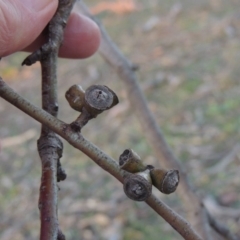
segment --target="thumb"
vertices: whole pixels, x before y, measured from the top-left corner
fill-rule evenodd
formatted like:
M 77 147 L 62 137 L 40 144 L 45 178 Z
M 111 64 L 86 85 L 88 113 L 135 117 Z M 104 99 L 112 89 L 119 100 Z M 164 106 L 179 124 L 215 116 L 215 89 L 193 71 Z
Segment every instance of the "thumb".
M 10 0 L 6 1 L 0 1 L 0 40 L 0 57 L 2 57 L 23 49 L 35 40 L 39 35 L 48 23 L 54 14 L 57 8 L 57 0 Z

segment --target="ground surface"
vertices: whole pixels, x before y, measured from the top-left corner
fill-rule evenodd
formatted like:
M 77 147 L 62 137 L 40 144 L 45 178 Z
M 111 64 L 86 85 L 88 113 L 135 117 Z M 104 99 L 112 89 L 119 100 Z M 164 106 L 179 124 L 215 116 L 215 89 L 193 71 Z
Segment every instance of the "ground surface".
M 240 88 L 239 84 L 240 68 L 240 2 L 236 0 L 165 1 L 161 0 L 142 1 L 106 1 L 101 3 L 91 0 L 91 7 L 101 20 L 114 40 L 129 59 L 140 66 L 138 74 L 140 83 L 145 93 L 151 108 L 167 140 L 175 154 L 183 164 L 199 195 L 207 199 L 215 209 L 216 216 L 234 232 L 239 234 L 240 200 L 239 180 L 240 160 L 239 128 L 240 120 Z M 65 148 L 62 163 L 68 175 L 67 180 L 59 184 L 59 217 L 61 226 L 68 240 L 107 240 L 182 239 L 176 232 L 143 203 L 134 203 L 125 197 L 121 185 L 81 153 L 64 142 Z M 39 217 L 37 207 L 40 172 L 40 163 L 36 148 L 36 143 L 41 125 L 0 99 L 0 136 L 1 140 L 0 159 L 0 240 L 36 240 L 39 233 Z M 101 84 L 108 85 L 119 95 L 120 104 L 90 122 L 83 131 L 83 135 L 116 160 L 125 148 L 132 148 L 148 163 L 160 166 L 145 138 L 134 112 L 130 109 L 124 87 L 114 72 L 98 55 L 86 60 L 59 60 L 59 95 L 60 109 L 59 118 L 70 123 L 78 114 L 70 109 L 64 97 L 65 92 L 72 84 L 79 83 L 85 88 L 93 84 Z M 1 76 L 17 91 L 40 107 L 40 73 L 38 63 L 31 67 L 20 67 L 20 63 L 27 54 L 19 53 L 3 59 L 0 63 Z M 180 201 L 175 194 L 166 197 L 157 193 L 159 197 L 179 213 L 185 215 Z

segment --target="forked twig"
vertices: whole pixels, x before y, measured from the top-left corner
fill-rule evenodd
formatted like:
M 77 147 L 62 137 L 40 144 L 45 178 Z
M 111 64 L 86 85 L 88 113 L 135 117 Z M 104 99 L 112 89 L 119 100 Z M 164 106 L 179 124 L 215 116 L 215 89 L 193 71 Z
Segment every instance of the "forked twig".
M 39 205 L 41 225 L 40 234 L 40 240 L 64 239 L 65 238 L 58 226 L 57 206 L 58 192 L 57 182 L 65 179 L 66 175 L 61 167 L 60 158 L 62 157 L 63 145 L 60 139 L 53 131 L 43 124 L 42 126 L 41 135 L 38 141 L 38 151 L 41 159 L 42 167 L 42 173 L 39 200 Z M 57 84 L 57 61 L 59 48 L 63 38 L 63 31 L 73 6 L 76 0 L 59 0 L 59 4 L 56 12 L 49 24 L 47 28 L 48 32 L 48 41 L 41 48 L 30 55 L 23 61 L 22 65 L 31 65 L 38 61 L 41 63 L 42 77 L 42 108 L 52 115 L 56 117 L 58 113 Z

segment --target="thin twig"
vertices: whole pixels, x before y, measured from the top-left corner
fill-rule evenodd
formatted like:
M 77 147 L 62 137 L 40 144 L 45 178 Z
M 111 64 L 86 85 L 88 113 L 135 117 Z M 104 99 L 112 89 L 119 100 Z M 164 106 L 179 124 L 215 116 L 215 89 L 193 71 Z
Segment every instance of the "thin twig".
M 85 108 L 83 108 L 81 113 L 75 121 L 71 123 L 71 126 L 74 131 L 81 131 L 81 130 L 88 122 L 90 120 L 93 118 Z
M 203 202 L 205 206 L 209 213 L 210 213 L 217 218 L 231 218 L 236 220 L 240 219 L 240 209 L 224 206 L 219 205 L 215 198 L 213 196 L 209 195 L 210 196 L 206 196 L 203 200 Z
M 41 159 L 42 167 L 42 172 L 39 201 L 39 205 L 41 225 L 40 232 L 40 240 L 55 240 L 61 236 L 62 240 L 64 236 L 58 226 L 57 205 L 58 191 L 57 182 L 66 178 L 66 176 L 61 168 L 60 159 L 62 157 L 63 145 L 59 137 L 45 125 L 42 125 L 41 135 L 38 141 L 38 151 Z M 63 39 L 63 31 L 73 6 L 75 0 L 59 0 L 58 9 L 50 22 L 47 29 L 48 31 L 48 42 L 43 45 L 40 49 L 33 53 L 24 60 L 22 65 L 31 65 L 37 61 L 40 61 L 42 72 L 42 108 L 52 115 L 56 117 L 58 113 L 57 86 L 57 65 L 58 51 Z
M 240 237 L 239 237 L 232 233 L 230 231 L 226 226 L 222 224 L 210 215 L 208 217 L 209 223 L 214 230 L 220 235 L 222 236 L 227 240 L 240 240 Z
M 73 131 L 71 126 L 59 120 L 45 111 L 35 106 L 28 101 L 23 98 L 15 92 L 0 78 L 0 96 L 36 120 L 45 125 L 58 134 L 71 144 L 71 145 L 80 150 L 89 157 L 97 164 L 106 171 L 112 175 L 116 178 L 121 182 L 123 182 L 123 174 L 127 173 L 120 169 L 116 161 L 103 152 L 97 147 L 90 142 L 81 135 L 81 133 Z M 154 210 L 174 228 L 184 239 L 189 240 L 200 240 L 202 239 L 194 230 L 187 221 L 180 216 L 165 204 L 159 200 L 153 195 L 152 195 L 147 199 L 146 203 Z

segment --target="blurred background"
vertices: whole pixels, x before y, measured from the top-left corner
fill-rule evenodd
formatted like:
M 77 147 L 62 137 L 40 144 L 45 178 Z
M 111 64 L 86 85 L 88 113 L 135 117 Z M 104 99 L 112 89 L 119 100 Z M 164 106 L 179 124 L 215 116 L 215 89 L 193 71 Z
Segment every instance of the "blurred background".
M 127 57 L 141 68 L 137 71 L 139 82 L 146 96 L 149 105 L 174 153 L 184 165 L 190 179 L 199 195 L 204 199 L 214 216 L 228 226 L 231 231 L 240 235 L 239 225 L 240 209 L 240 180 L 239 176 L 240 166 L 240 88 L 239 84 L 240 70 L 240 0 L 183 0 L 179 1 L 171 0 L 126 0 L 104 1 L 88 0 L 88 5 L 93 13 L 99 17 L 110 35 Z M 83 154 L 64 141 L 64 152 L 62 164 L 68 176 L 66 181 L 59 183 L 59 219 L 61 228 L 68 240 L 142 240 L 147 239 L 154 240 L 161 239 L 168 240 L 183 239 L 144 203 L 137 203 L 127 199 L 122 190 L 122 185 Z M 40 124 L 0 98 L 0 240 L 37 240 L 39 233 L 38 191 L 40 182 L 41 166 L 36 147 L 40 129 Z M 84 89 L 93 84 L 105 84 L 116 92 L 120 101 L 118 105 L 89 122 L 83 130 L 83 135 L 115 159 L 127 148 L 133 148 L 146 163 L 160 166 L 145 138 L 138 121 L 129 105 L 124 87 L 114 71 L 103 60 L 97 53 L 87 60 L 74 60 L 60 59 L 58 71 L 59 81 L 58 87 L 60 111 L 59 118 L 69 124 L 79 115 L 69 107 L 64 95 L 66 90 L 73 84 L 81 84 Z M 40 72 L 39 63 L 29 67 L 20 67 L 21 63 L 27 53 L 18 53 L 0 60 L 0 71 L 2 78 L 19 93 L 37 106 L 41 106 L 40 81 Z M 185 216 L 181 200 L 174 194 L 167 196 L 156 191 L 156 195 L 181 215 Z

